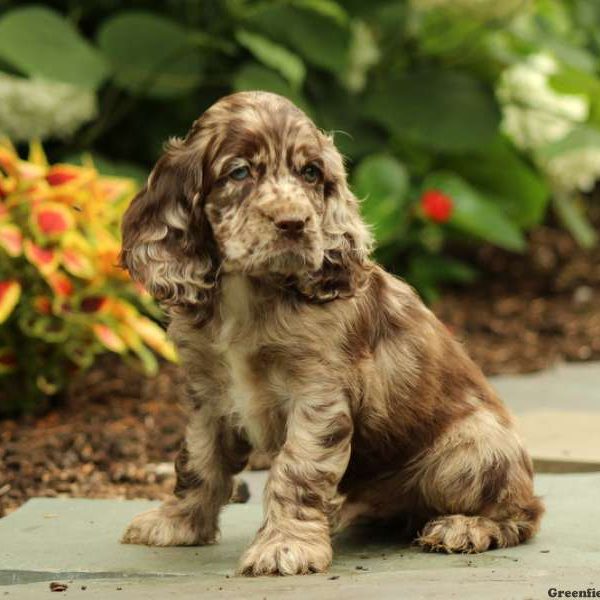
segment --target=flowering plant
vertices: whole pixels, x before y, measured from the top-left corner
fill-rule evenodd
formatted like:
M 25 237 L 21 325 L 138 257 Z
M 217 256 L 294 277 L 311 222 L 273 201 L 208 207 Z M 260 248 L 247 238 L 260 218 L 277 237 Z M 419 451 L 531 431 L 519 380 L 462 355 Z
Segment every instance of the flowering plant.
M 437 190 L 426 190 L 421 197 L 421 205 L 424 216 L 430 219 L 434 222 L 441 223 L 449 222 L 453 209 L 453 203 L 452 199 L 441 192 Z
M 353 185 L 377 240 L 377 255 L 386 267 L 408 278 L 426 298 L 434 298 L 440 282 L 469 282 L 474 271 L 452 256 L 456 244 L 491 243 L 516 253 L 526 249 L 528 232 L 542 223 L 551 209 L 582 246 L 592 246 L 599 238 L 586 216 L 590 191 L 600 179 L 600 3 L 590 0 L 383 0 L 372 1 L 311 0 L 207 2 L 182 11 L 178 3 L 149 0 L 136 7 L 77 1 L 30 4 L 19 0 L 4 0 L 0 24 L 0 132 L 18 142 L 35 136 L 51 141 L 53 156 L 61 160 L 78 147 L 94 152 L 95 165 L 114 166 L 120 174 L 153 165 L 168 134 L 183 132 L 216 97 L 237 91 L 260 89 L 286 95 L 334 136 L 351 169 Z
M 557 212 L 577 240 L 584 246 L 592 246 L 597 240 L 597 235 L 578 206 L 580 193 L 590 193 L 600 178 L 600 121 L 595 99 L 600 89 L 600 82 L 588 73 L 561 62 L 549 53 L 537 53 L 520 60 L 505 70 L 499 79 L 496 91 L 502 110 L 501 129 L 519 149 L 527 153 L 547 180 L 553 192 L 553 201 Z
M 157 359 L 153 352 L 175 361 L 175 352 L 160 326 L 143 313 L 152 314 L 155 309 L 147 293 L 131 281 L 117 265 L 120 246 L 118 234 L 120 217 L 135 190 L 135 184 L 129 179 L 100 176 L 92 164 L 77 166 L 66 164 L 49 165 L 40 144 L 31 144 L 29 160 L 22 160 L 7 140 L 0 143 L 0 413 L 30 407 L 43 397 L 58 393 L 73 373 L 90 366 L 97 355 L 108 350 L 129 359 L 137 359 L 149 374 L 157 370 Z
M 83 124 L 97 117 L 97 101 L 93 92 L 70 84 L 46 80 L 39 78 L 27 79 L 0 72 L 0 134 L 8 136 L 15 142 L 21 142 L 36 138 L 44 139 L 52 137 L 62 139 L 71 137 Z

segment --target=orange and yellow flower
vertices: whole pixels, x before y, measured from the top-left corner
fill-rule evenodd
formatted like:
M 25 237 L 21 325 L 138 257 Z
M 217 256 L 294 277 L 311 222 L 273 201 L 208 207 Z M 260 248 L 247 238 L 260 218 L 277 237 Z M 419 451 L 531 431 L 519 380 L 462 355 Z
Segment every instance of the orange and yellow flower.
M 4 281 L 0 281 L 0 323 L 6 321 L 11 314 L 18 303 L 21 295 L 21 284 L 15 280 L 6 280 Z
M 128 347 L 120 336 L 108 326 L 102 323 L 98 323 L 91 326 L 98 340 L 108 349 L 117 353 L 124 353 Z
M 99 352 L 108 351 L 133 357 L 151 374 L 158 369 L 157 354 L 174 361 L 177 354 L 162 328 L 140 312 L 155 313 L 151 298 L 118 265 L 120 248 L 119 231 L 122 214 L 136 190 L 131 179 L 100 176 L 90 159 L 82 166 L 64 164 L 49 165 L 41 143 L 32 142 L 27 160 L 22 160 L 10 142 L 0 139 L 0 259 L 3 269 L 0 281 L 0 323 L 10 320 L 11 334 L 16 331 L 20 352 L 40 352 L 39 344 L 53 345 L 52 360 L 40 361 L 39 371 L 33 374 L 41 393 L 54 394 L 65 382 L 72 367 L 87 368 Z M 6 346 L 4 340 L 0 349 L 0 374 L 20 380 L 22 366 L 17 360 L 16 347 Z M 33 339 L 31 351 L 26 345 L 29 339 Z M 5 338 L 0 324 L 0 339 Z
M 31 215 L 31 225 L 34 231 L 43 238 L 55 239 L 65 234 L 74 228 L 75 224 L 75 220 L 70 208 L 56 202 L 42 202 L 34 205 Z
M 38 245 L 26 238 L 23 244 L 25 256 L 32 264 L 36 266 L 41 273 L 46 276 L 55 271 L 59 263 L 60 259 L 58 252 L 52 248 L 45 248 Z
M 129 324 L 147 345 L 167 359 L 174 362 L 177 362 L 177 354 L 174 346 L 170 341 L 165 338 L 164 330 L 154 322 L 145 317 L 137 316 L 129 320 Z
M 65 269 L 72 275 L 85 279 L 90 279 L 94 277 L 95 271 L 93 264 L 89 258 L 76 250 L 70 249 L 64 249 L 61 254 L 62 263 Z
M 23 246 L 23 236 L 21 230 L 16 225 L 9 223 L 0 224 L 0 247 L 4 249 L 11 257 L 16 257 L 21 255 Z
M 49 285 L 55 294 L 59 297 L 68 297 L 72 296 L 75 290 L 75 287 L 72 281 L 63 273 L 57 271 L 52 273 L 47 276 L 47 280 Z

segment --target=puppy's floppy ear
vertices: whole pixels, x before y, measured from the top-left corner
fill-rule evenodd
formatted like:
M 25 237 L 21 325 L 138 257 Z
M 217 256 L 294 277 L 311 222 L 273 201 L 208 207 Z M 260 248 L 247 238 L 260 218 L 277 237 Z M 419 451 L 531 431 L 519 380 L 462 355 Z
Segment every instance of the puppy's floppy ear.
M 352 296 L 365 282 L 370 269 L 368 259 L 372 246 L 372 236 L 360 215 L 358 201 L 349 188 L 342 157 L 335 146 L 331 137 L 320 133 L 323 144 L 323 157 L 327 179 L 325 186 L 325 211 L 322 221 L 322 231 L 324 238 L 325 257 L 322 268 L 309 279 L 306 288 L 301 289 L 302 293 L 318 301 L 327 301 L 335 298 Z
M 159 159 L 149 177 L 147 184 L 132 201 L 123 218 L 121 262 L 134 279 L 138 280 L 166 308 L 189 308 L 194 310 L 200 318 L 205 317 L 212 300 L 216 267 L 216 261 L 211 231 L 202 211 L 202 178 L 200 160 L 192 156 L 184 141 L 175 139 L 170 141 L 163 156 Z

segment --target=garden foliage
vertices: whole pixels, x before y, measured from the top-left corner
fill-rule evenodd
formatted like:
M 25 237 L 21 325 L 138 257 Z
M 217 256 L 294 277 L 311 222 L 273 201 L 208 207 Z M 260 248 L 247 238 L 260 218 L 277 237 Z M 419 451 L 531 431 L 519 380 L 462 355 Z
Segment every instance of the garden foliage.
M 352 185 L 378 241 L 378 258 L 391 269 L 405 276 L 430 300 L 441 282 L 472 282 L 475 272 L 448 252 L 449 244 L 488 242 L 518 254 L 526 248 L 526 232 L 543 221 L 551 208 L 582 245 L 593 245 L 598 237 L 585 216 L 586 195 L 600 176 L 600 2 L 589 0 L 274 0 L 52 0 L 37 4 L 5 0 L 0 18 L 0 131 L 18 145 L 40 137 L 54 163 L 76 163 L 87 152 L 99 172 L 143 179 L 170 135 L 183 135 L 196 117 L 219 97 L 237 90 L 262 89 L 284 94 L 299 105 L 323 128 L 335 133 L 336 142 L 348 159 Z M 155 365 L 147 344 L 170 356 L 172 350 L 134 307 L 149 312 L 152 306 L 114 266 L 118 246 L 117 221 L 130 191 L 125 181 L 99 177 L 92 165 L 47 167 L 39 150 L 25 163 L 5 144 L 0 169 L 2 223 L 0 251 L 0 334 L 3 369 L 15 369 L 48 393 L 60 386 L 62 360 L 74 367 L 86 366 L 101 348 L 137 354 L 151 371 Z M 23 356 L 19 350 L 24 340 L 35 340 L 37 351 Z M 65 230 L 49 236 L 45 228 L 58 225 Z
M 154 351 L 169 359 L 175 359 L 174 350 L 159 325 L 142 313 L 152 314 L 154 310 L 149 296 L 130 281 L 126 273 L 117 266 L 120 247 L 118 234 L 120 218 L 136 186 L 130 179 L 99 176 L 92 164 L 80 167 L 60 164 L 49 166 L 40 144 L 32 144 L 29 161 L 21 160 L 9 143 L 1 142 L 0 150 L 0 263 L 0 413 L 31 407 L 43 396 L 50 396 L 60 391 L 74 373 L 91 365 L 96 355 L 108 350 L 139 361 L 149 374 L 156 371 L 157 361 Z
M 379 258 L 389 267 L 405 275 L 431 298 L 439 280 L 470 281 L 474 273 L 443 253 L 449 240 L 487 241 L 517 253 L 525 248 L 524 232 L 544 220 L 550 203 L 582 245 L 592 245 L 597 238 L 585 215 L 582 192 L 588 192 L 600 175 L 600 36 L 600 3 L 583 0 L 348 0 L 153 0 L 135 2 L 54 0 L 31 5 L 9 0 L 0 21 L 0 112 L 0 130 L 22 142 L 35 135 L 51 139 L 50 154 L 62 160 L 82 150 L 94 151 L 99 168 L 141 176 L 157 157 L 167 136 L 184 133 L 200 112 L 220 96 L 237 90 L 264 89 L 284 94 L 304 108 L 323 128 L 336 132 L 336 140 L 348 158 L 355 190 L 364 198 L 363 213 L 372 224 L 379 244 Z M 429 215 L 431 192 L 449 199 L 443 217 Z

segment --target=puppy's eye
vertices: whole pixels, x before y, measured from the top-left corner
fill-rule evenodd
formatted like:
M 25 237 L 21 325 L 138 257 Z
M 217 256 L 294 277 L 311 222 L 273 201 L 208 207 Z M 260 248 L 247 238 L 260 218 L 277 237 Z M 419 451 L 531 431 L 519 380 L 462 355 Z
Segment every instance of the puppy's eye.
M 236 181 L 242 181 L 250 176 L 250 171 L 249 167 L 245 166 L 241 166 L 233 170 L 229 174 L 230 178 Z
M 307 164 L 301 171 L 301 175 L 306 182 L 311 183 L 315 183 L 320 179 L 322 174 L 320 169 L 316 165 L 312 164 Z

